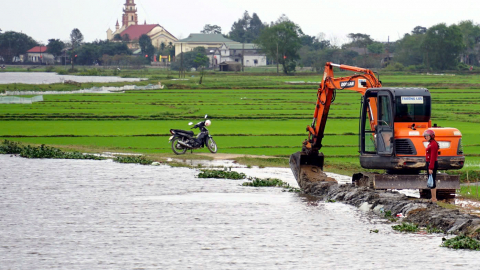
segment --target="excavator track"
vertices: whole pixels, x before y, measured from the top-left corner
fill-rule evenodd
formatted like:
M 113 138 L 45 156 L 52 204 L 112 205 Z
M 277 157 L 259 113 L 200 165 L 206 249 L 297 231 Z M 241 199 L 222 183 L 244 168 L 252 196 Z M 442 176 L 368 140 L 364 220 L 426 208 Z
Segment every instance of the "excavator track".
M 387 174 L 365 173 L 357 173 L 352 176 L 352 182 L 357 186 L 365 186 L 374 189 L 382 190 L 391 189 L 416 189 L 420 190 L 421 198 L 430 198 L 430 190 L 426 188 L 427 178 L 426 174 L 418 174 L 412 175 L 404 174 L 400 175 L 396 174 Z M 455 190 L 460 188 L 459 175 L 451 175 L 443 173 L 438 173 L 436 178 L 437 190 L 437 199 L 451 199 L 455 197 Z

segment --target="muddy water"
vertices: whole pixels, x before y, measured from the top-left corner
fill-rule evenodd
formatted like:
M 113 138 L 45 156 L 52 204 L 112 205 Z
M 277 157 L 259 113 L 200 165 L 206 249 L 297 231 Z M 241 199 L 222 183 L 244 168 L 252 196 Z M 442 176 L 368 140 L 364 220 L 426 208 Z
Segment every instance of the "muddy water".
M 394 232 L 388 224 L 353 207 L 338 203 L 325 203 L 293 193 L 285 193 L 275 188 L 254 188 L 242 187 L 239 181 L 195 178 L 196 171 L 191 169 L 118 164 L 106 161 L 31 160 L 0 155 L 0 269 L 7 269 L 200 269 L 434 269 L 480 269 L 479 252 L 457 251 L 440 248 L 441 235 L 407 235 Z M 379 233 L 369 232 L 378 228 Z

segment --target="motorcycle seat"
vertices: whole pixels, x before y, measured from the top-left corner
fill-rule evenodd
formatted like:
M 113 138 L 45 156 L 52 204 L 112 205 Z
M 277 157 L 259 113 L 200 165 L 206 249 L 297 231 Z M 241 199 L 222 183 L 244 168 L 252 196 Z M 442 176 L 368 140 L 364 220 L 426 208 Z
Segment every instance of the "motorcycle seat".
M 192 136 L 194 135 L 194 132 L 193 131 L 189 131 L 183 130 L 174 129 L 172 130 L 176 133 L 181 133 Z

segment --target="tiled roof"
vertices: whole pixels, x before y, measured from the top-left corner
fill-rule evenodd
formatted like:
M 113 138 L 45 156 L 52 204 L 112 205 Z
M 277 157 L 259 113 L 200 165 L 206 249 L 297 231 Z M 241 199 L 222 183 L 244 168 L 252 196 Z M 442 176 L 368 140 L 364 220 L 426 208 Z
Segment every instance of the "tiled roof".
M 210 42 L 219 43 L 232 42 L 236 42 L 234 41 L 226 38 L 221 34 L 190 34 L 189 37 L 178 41 L 181 42 Z
M 157 26 L 159 26 L 156 24 L 151 24 L 147 25 L 132 25 L 130 26 L 120 34 L 123 36 L 127 34 L 129 35 L 130 40 L 138 40 L 142 35 L 147 34 Z
M 47 49 L 47 47 L 45 46 L 36 46 L 27 51 L 27 53 L 45 53 Z
M 151 31 L 156 27 L 158 26 L 162 28 L 165 32 L 169 34 L 173 37 L 175 38 L 176 37 L 169 32 L 165 29 L 165 28 L 158 24 L 145 24 L 141 25 L 132 25 L 130 26 L 121 33 L 121 37 L 128 33 L 130 40 L 139 40 L 139 39 L 143 34 L 147 34 Z

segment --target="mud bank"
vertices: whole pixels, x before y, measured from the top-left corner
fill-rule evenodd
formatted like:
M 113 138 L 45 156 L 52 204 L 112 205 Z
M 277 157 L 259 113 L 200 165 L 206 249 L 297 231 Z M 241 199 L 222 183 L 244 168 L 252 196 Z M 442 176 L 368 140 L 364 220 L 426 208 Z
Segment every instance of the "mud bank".
M 397 192 L 387 191 L 377 191 L 364 187 L 355 187 L 350 184 L 344 185 L 339 185 L 333 182 L 300 182 L 299 185 L 306 194 L 316 196 L 326 200 L 333 200 L 356 206 L 365 211 L 372 211 L 380 216 L 384 216 L 389 211 L 394 217 L 400 214 L 403 216 L 402 221 L 413 223 L 423 227 L 429 226 L 437 228 L 449 234 L 466 235 L 480 240 L 480 217 L 462 213 L 458 210 L 448 209 L 443 208 L 425 199 L 413 199 Z

